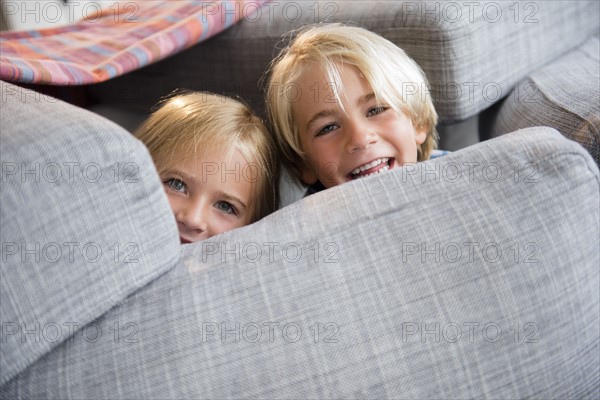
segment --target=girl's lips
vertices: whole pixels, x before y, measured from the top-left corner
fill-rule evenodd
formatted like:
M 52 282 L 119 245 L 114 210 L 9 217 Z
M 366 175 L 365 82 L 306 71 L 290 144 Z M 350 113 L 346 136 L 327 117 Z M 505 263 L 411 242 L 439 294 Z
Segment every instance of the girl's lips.
M 181 244 L 187 244 L 192 243 L 192 242 L 188 240 L 181 237 L 180 236 L 180 240 Z

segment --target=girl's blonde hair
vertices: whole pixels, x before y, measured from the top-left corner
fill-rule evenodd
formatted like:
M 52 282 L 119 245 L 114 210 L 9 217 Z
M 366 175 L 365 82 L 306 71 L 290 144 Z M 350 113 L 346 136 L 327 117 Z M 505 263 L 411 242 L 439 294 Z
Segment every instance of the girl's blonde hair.
M 252 113 L 249 107 L 236 99 L 205 92 L 177 91 L 159 102 L 151 116 L 140 125 L 134 134 L 138 138 L 146 145 L 160 175 L 177 163 L 192 157 L 199 158 L 211 151 L 231 152 L 237 148 L 258 176 L 253 176 L 251 214 L 251 224 L 276 210 L 279 204 L 279 170 L 277 157 L 273 140 L 262 120 Z
M 427 137 L 424 143 L 418 147 L 418 161 L 427 160 L 431 152 L 437 145 L 438 137 L 436 127 L 438 118 L 429 91 L 429 86 L 425 76 L 418 64 L 396 45 L 384 38 L 363 28 L 333 24 L 320 24 L 303 28 L 289 46 L 283 49 L 271 64 L 266 99 L 268 114 L 283 161 L 293 177 L 301 181 L 303 167 L 306 163 L 297 126 L 294 122 L 292 107 L 300 89 L 296 83 L 307 68 L 323 67 L 329 81 L 333 86 L 335 95 L 340 105 L 340 96 L 343 91 L 338 65 L 343 64 L 356 67 L 365 78 L 373 90 L 377 100 L 386 103 L 398 112 L 402 111 L 409 115 L 415 128 L 426 129 Z

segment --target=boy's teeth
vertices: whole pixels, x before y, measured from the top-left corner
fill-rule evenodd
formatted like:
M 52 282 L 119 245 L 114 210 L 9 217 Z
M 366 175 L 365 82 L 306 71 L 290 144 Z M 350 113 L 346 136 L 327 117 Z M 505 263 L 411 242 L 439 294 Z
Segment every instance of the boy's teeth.
M 386 171 L 390 168 L 387 166 L 384 167 L 377 171 L 363 176 L 360 176 L 360 178 L 366 177 L 381 173 L 382 172 Z
M 387 163 L 389 159 L 390 158 L 382 158 L 375 160 L 372 162 L 359 167 L 352 171 L 352 174 L 355 175 L 359 174 L 359 173 L 374 167 L 382 163 Z M 384 167 L 386 171 L 389 168 L 385 167 Z M 366 176 L 373 175 L 371 174 L 370 174 Z

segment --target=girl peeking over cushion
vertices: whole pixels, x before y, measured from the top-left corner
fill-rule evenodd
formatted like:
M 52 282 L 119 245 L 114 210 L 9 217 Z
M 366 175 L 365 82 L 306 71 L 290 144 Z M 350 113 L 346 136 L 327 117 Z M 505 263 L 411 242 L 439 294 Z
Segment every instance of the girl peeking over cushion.
M 181 243 L 192 243 L 255 222 L 277 209 L 279 196 L 278 183 L 278 164 L 273 141 L 264 124 L 246 105 L 232 98 L 204 92 L 189 92 L 176 93 L 158 103 L 153 113 L 133 134 L 147 146 L 155 164 L 177 222 Z

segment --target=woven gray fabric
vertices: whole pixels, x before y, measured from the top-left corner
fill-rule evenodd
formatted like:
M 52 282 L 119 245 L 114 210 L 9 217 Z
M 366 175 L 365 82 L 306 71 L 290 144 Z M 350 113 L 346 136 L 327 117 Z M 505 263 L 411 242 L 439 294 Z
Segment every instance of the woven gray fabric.
M 587 41 L 584 45 L 566 54 L 556 61 L 533 73 L 521 82 L 516 89 L 502 104 L 491 134 L 495 136 L 532 126 L 549 126 L 555 128 L 568 138 L 576 141 L 588 150 L 596 162 L 600 165 L 600 42 L 597 36 Z
M 347 184 L 305 198 L 252 225 L 185 247 L 178 265 L 107 312 L 1 388 L 1 398 L 161 398 L 528 398 L 597 398 L 600 393 L 598 349 L 600 330 L 599 270 L 600 172 L 588 153 L 550 128 L 538 128 L 503 136 L 431 161 Z
M 179 241 L 176 226 L 150 157 L 142 144 L 116 125 L 93 114 L 32 91 L 1 82 L 2 106 L 0 116 L 1 126 L 2 190 L 0 196 L 2 259 L 0 271 L 0 315 L 2 326 L 0 358 L 0 385 L 4 383 L 52 349 L 58 346 L 76 331 L 103 314 L 130 294 L 175 264 L 178 258 Z
M 508 94 L 515 84 L 529 73 L 582 43 L 599 29 L 600 11 L 597 1 L 557 1 L 553 0 L 529 2 L 487 1 L 480 2 L 398 1 L 324 1 L 282 1 L 267 3 L 258 15 L 251 14 L 255 7 L 247 8 L 244 20 L 221 34 L 166 60 L 119 78 L 89 88 L 96 97 L 145 112 L 162 96 L 178 87 L 219 92 L 244 98 L 260 113 L 264 110 L 261 78 L 269 63 L 285 42 L 283 35 L 304 25 L 323 21 L 348 23 L 364 27 L 384 36 L 406 50 L 423 68 L 431 84 L 434 103 L 442 121 L 446 123 L 466 119 L 487 108 Z

